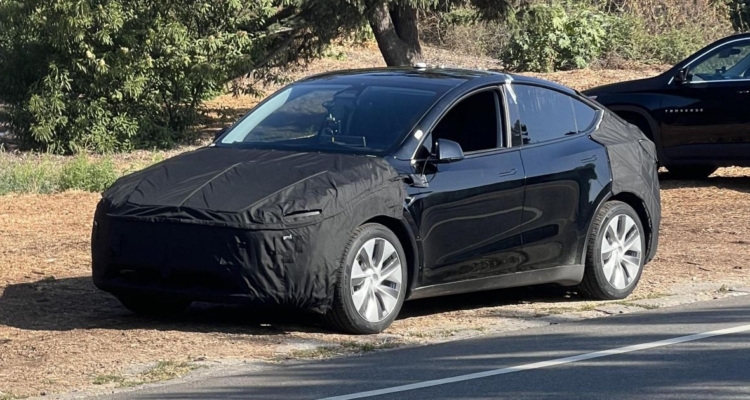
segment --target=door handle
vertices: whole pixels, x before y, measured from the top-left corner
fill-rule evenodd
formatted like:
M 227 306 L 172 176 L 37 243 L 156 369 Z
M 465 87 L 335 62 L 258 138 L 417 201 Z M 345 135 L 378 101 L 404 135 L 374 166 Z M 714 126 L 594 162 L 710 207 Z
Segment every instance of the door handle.
M 500 173 L 499 176 L 508 176 L 516 174 L 517 170 L 517 169 L 513 168 L 515 169 L 513 169 L 503 172 Z
M 582 159 L 581 162 L 582 163 L 588 163 L 596 161 L 598 159 L 597 155 L 593 155 L 593 156 L 586 158 Z

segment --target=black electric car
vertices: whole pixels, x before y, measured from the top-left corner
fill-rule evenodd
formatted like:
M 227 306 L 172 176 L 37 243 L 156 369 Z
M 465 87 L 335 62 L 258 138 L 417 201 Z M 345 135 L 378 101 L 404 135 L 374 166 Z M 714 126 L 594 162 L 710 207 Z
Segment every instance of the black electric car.
M 723 39 L 706 47 L 659 76 L 647 79 L 619 83 L 596 88 L 583 92 L 638 127 L 656 143 L 660 164 L 667 168 L 672 175 L 679 178 L 706 178 L 721 166 L 750 166 L 750 34 L 740 34 Z
M 416 68 L 342 71 L 304 79 L 278 91 L 221 134 L 212 145 L 170 159 L 123 178 L 105 192 L 96 212 L 92 234 L 93 278 L 96 286 L 117 296 L 127 309 L 148 314 L 178 313 L 194 301 L 279 305 L 318 311 L 336 328 L 353 333 L 376 333 L 390 326 L 405 300 L 447 294 L 548 283 L 579 287 L 580 291 L 596 299 L 622 299 L 634 290 L 644 266 L 656 253 L 660 218 L 660 205 L 655 146 L 639 130 L 575 91 L 543 80 L 486 71 Z

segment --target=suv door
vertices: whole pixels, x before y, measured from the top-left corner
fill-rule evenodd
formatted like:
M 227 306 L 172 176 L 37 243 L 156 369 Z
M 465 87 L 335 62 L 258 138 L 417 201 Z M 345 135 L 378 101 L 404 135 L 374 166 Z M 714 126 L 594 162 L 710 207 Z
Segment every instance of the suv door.
M 687 66 L 688 70 L 687 80 L 683 83 L 673 82 L 667 91 L 663 109 L 662 142 L 665 154 L 672 159 L 742 160 L 750 158 L 750 39 L 742 39 L 724 44 L 697 58 Z
M 427 136 L 420 158 L 426 157 L 436 139 L 447 139 L 460 143 L 465 153 L 465 159 L 451 163 L 437 164 L 420 162 L 425 171 L 429 187 L 416 196 L 410 207 L 418 224 L 424 257 L 424 266 L 420 282 L 424 286 L 488 277 L 511 271 L 520 261 L 519 252 L 521 248 L 520 225 L 524 192 L 524 171 L 519 150 L 508 148 L 502 126 L 502 92 L 492 89 L 475 93 L 461 101 L 447 113 Z
M 508 90 L 513 91 L 507 96 L 514 144 L 521 146 L 521 155 L 526 173 L 526 190 L 522 222 L 523 260 L 519 270 L 533 270 L 580 264 L 582 252 L 589 224 L 599 201 L 598 197 L 610 180 L 607 154 L 605 148 L 591 140 L 588 135 L 596 126 L 601 116 L 597 109 L 570 95 L 545 87 L 520 84 L 514 84 Z

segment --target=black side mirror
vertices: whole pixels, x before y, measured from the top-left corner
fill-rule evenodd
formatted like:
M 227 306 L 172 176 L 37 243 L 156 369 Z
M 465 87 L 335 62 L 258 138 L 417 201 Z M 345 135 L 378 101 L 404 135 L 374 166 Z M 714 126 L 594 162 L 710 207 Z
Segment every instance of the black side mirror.
M 688 82 L 689 80 L 688 68 L 686 67 L 685 67 L 678 70 L 676 75 L 675 75 L 674 79 L 677 84 L 682 84 Z
M 214 136 L 213 141 L 216 142 L 227 130 L 227 128 L 223 128 L 215 133 Z
M 438 139 L 435 144 L 435 158 L 438 163 L 448 163 L 458 161 L 464 159 L 464 155 L 463 151 L 461 147 L 457 142 L 445 139 Z

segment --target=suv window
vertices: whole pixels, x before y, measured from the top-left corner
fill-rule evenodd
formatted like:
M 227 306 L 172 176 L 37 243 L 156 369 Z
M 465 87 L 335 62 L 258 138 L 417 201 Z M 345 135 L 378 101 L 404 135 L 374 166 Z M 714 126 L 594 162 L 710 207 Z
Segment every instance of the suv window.
M 432 131 L 432 142 L 442 139 L 446 139 L 454 141 L 461 145 L 464 152 L 471 152 L 494 149 L 503 145 L 498 112 L 500 108 L 499 97 L 495 91 L 483 91 L 464 99 L 449 111 Z
M 521 85 L 513 85 L 513 93 L 509 95 L 509 112 L 511 121 L 512 145 L 517 146 L 523 144 L 533 144 L 561 138 L 570 135 L 580 132 L 577 126 L 573 98 L 560 92 L 535 86 Z M 585 120 L 585 111 L 581 110 L 581 117 Z
M 712 81 L 738 79 L 746 79 L 750 78 L 750 41 L 744 41 L 731 43 L 718 47 L 700 58 L 690 66 L 691 82 Z

